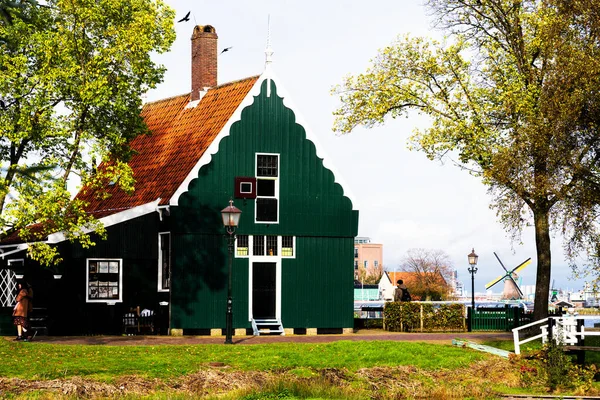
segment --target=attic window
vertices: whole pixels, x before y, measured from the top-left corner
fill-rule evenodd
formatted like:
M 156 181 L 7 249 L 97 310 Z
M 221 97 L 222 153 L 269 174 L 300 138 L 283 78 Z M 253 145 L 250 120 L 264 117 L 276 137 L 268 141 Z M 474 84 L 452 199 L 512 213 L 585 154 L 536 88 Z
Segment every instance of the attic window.
M 279 192 L 279 154 L 256 154 L 256 196 L 255 221 L 259 223 L 277 223 L 279 206 L 278 198 Z
M 274 178 L 278 176 L 278 155 L 260 154 L 257 157 L 257 177 L 272 177 Z

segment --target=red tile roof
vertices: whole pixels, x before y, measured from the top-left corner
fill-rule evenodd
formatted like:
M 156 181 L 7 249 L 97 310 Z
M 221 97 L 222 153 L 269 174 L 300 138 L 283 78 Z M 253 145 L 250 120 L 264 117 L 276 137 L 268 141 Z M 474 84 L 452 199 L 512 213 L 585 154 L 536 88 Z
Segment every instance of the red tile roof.
M 185 108 L 191 99 L 189 94 L 164 99 L 144 105 L 142 114 L 151 134 L 139 136 L 132 141 L 131 146 L 135 153 L 129 163 L 136 181 L 135 190 L 132 194 L 125 193 L 116 186 L 108 187 L 109 198 L 103 200 L 95 198 L 92 192 L 81 190 L 77 197 L 90 203 L 87 209 L 98 218 L 154 201 L 161 197 L 160 205 L 169 204 L 170 199 L 206 150 L 226 124 L 259 77 L 257 76 L 225 84 L 209 89 L 196 107 Z
M 411 286 L 417 286 L 417 282 L 421 279 L 422 276 L 423 275 L 415 272 L 397 271 L 393 271 L 391 272 L 389 271 L 385 273 L 388 275 L 393 286 L 396 286 L 398 280 L 403 280 L 404 284 L 410 289 Z M 439 283 L 446 284 L 446 281 L 440 273 L 436 273 L 436 281 Z
M 10 245 L 23 243 L 24 239 L 20 235 L 21 229 L 14 231 L 10 231 L 5 238 L 3 238 L 0 244 L 5 245 Z M 41 223 L 38 223 L 28 226 L 28 228 L 32 233 L 36 234 L 43 231 L 44 225 Z

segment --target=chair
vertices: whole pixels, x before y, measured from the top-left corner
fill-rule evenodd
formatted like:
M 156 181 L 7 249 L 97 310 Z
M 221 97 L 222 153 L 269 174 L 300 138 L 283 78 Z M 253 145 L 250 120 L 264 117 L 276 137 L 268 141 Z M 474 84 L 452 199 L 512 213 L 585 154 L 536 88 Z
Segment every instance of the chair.
M 131 335 L 143 333 L 154 333 L 154 312 L 148 309 L 144 309 L 140 312 L 140 306 L 137 306 L 130 309 L 128 313 L 124 314 L 123 318 L 123 322 L 124 334 Z
M 149 333 L 154 333 L 154 310 L 144 309 L 139 313 L 138 324 L 138 333 L 144 332 Z M 139 311 L 139 306 L 138 309 Z

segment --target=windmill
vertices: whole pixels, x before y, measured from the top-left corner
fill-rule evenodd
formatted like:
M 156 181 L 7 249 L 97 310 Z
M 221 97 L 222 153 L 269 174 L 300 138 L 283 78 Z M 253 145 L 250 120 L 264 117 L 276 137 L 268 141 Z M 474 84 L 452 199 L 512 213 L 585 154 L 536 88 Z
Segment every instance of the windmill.
M 558 290 L 556 290 L 554 284 L 555 284 L 555 280 L 553 278 L 551 289 L 551 295 L 552 293 L 551 300 L 549 300 L 553 303 L 558 302 Z
M 510 271 L 506 268 L 496 253 L 494 252 L 495 256 L 504 270 L 505 270 L 505 274 L 501 276 L 486 284 L 486 291 L 501 281 L 504 281 L 503 299 L 520 299 L 524 297 L 523 293 L 515 280 L 517 273 L 523 269 L 529 264 L 531 263 L 531 258 L 529 258 L 514 268 Z

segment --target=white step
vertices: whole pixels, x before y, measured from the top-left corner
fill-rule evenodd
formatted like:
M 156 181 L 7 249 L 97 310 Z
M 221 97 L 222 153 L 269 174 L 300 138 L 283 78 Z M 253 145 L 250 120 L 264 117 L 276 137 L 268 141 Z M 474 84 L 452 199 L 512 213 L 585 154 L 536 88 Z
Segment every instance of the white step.
M 263 334 L 276 334 L 285 335 L 285 333 L 281 321 L 277 319 L 253 319 L 252 322 L 253 331 L 254 335 L 258 336 L 262 333 Z M 265 326 L 270 326 L 274 328 L 265 328 Z

